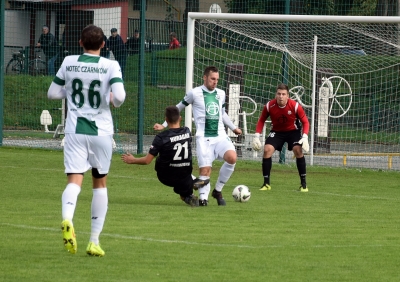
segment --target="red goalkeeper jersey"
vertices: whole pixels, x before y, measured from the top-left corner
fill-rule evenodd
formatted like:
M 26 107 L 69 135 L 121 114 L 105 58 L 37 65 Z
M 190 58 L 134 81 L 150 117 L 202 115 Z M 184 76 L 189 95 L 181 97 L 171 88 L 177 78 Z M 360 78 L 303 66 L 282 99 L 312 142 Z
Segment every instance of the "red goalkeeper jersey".
M 304 110 L 300 104 L 292 99 L 288 99 L 287 103 L 284 107 L 280 107 L 277 103 L 276 99 L 273 99 L 264 106 L 256 127 L 256 133 L 261 133 L 263 129 L 264 124 L 268 117 L 272 118 L 271 119 L 271 130 L 278 132 L 282 132 L 296 130 L 300 128 L 299 120 L 301 122 L 303 134 L 308 134 L 309 130 L 309 122 Z

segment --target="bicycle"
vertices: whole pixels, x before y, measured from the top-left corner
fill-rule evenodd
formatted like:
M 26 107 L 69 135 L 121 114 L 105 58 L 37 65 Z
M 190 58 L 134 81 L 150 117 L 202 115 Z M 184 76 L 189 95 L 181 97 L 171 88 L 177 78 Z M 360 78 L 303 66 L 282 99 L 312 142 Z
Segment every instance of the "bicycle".
M 47 74 L 47 65 L 45 61 L 41 59 L 41 56 L 37 54 L 42 50 L 39 48 L 35 48 L 35 59 L 33 59 L 28 62 L 28 67 L 29 68 L 25 69 L 25 50 L 21 50 L 13 53 L 12 58 L 7 65 L 6 70 L 6 74 L 11 75 L 17 75 L 25 73 L 25 72 L 33 76 L 43 76 Z
M 24 50 L 19 50 L 18 52 L 14 52 L 12 55 L 12 58 L 8 63 L 6 67 L 6 74 L 11 75 L 18 75 L 23 72 L 24 61 L 25 59 Z

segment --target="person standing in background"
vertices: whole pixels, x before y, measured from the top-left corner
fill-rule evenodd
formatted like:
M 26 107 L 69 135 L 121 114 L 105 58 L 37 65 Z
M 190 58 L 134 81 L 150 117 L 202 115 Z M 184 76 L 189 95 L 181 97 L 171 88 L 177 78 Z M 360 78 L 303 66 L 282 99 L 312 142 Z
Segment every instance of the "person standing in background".
M 123 79 L 125 74 L 125 69 L 127 56 L 127 52 L 124 41 L 118 33 L 116 28 L 112 28 L 111 31 L 111 35 L 109 38 L 109 50 L 112 51 L 116 61 L 118 61 L 119 64 L 121 68 L 122 75 Z
M 55 75 L 55 62 L 58 56 L 59 52 L 59 47 L 57 41 L 55 37 L 52 33 L 49 32 L 49 28 L 46 24 L 42 28 L 42 33 L 36 45 L 38 47 L 42 48 L 43 51 L 46 57 L 46 59 L 48 66 L 48 75 L 53 76 Z
M 180 44 L 178 40 L 177 41 L 177 36 L 175 32 L 171 32 L 170 34 L 170 38 L 169 49 L 171 50 L 180 48 Z
M 126 43 L 126 49 L 128 50 L 129 54 L 137 54 L 139 53 L 140 43 L 140 35 L 138 30 L 136 29 L 134 32 L 134 36 L 129 38 Z
M 105 43 L 103 48 L 101 48 L 100 55 L 100 56 L 104 57 L 108 59 L 110 58 L 109 43 L 109 42 L 108 38 L 104 35 L 104 41 Z

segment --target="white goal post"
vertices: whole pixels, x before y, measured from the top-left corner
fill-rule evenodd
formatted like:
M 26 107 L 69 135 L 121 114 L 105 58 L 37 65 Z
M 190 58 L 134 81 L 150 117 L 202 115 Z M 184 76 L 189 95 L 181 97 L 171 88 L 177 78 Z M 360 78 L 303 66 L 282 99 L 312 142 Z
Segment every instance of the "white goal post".
M 366 166 L 363 157 L 378 156 L 386 157 L 390 154 L 390 167 L 387 161 L 383 161 L 386 169 L 398 164 L 392 160 L 399 151 L 400 114 L 399 113 L 400 91 L 399 75 L 400 65 L 398 58 L 400 47 L 399 17 L 288 15 L 208 13 L 189 12 L 188 16 L 186 78 L 186 92 L 202 83 L 201 75 L 206 65 L 216 65 L 220 71 L 220 87 L 229 92 L 228 83 L 224 67 L 229 64 L 242 64 L 244 75 L 241 97 L 248 97 L 259 105 L 258 110 L 253 116 L 246 119 L 250 134 L 254 132 L 256 121 L 264 103 L 273 97 L 278 82 L 285 82 L 291 90 L 291 98 L 296 99 L 306 109 L 310 122 L 310 165 L 315 164 L 315 155 L 344 156 L 345 161 L 328 159 L 322 161 L 322 165 L 333 165 L 332 161 L 350 166 L 349 156 L 354 156 L 356 166 Z M 185 125 L 192 129 L 192 109 L 189 105 L 185 111 Z M 242 99 L 239 111 L 252 112 L 255 107 Z M 373 169 L 376 162 L 374 158 L 370 163 Z

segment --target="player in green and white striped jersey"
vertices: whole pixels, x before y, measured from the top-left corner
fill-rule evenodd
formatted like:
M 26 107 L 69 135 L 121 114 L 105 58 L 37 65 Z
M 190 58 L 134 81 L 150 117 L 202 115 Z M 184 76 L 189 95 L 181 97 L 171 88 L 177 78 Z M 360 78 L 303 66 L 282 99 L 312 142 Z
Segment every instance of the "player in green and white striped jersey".
M 68 183 L 62 195 L 62 226 L 64 246 L 71 253 L 77 253 L 77 245 L 74 228 L 72 223 L 78 196 L 81 190 L 84 173 L 91 168 L 92 172 L 93 192 L 91 211 L 91 234 L 89 244 L 86 251 L 89 255 L 98 256 L 104 256 L 104 252 L 99 245 L 99 236 L 103 228 L 108 206 L 108 197 L 106 181 L 111 162 L 112 151 L 113 122 L 109 104 L 119 107 L 124 102 L 126 94 L 124 89 L 121 71 L 118 62 L 109 60 L 100 56 L 100 51 L 104 44 L 104 35 L 102 29 L 93 25 L 90 25 L 83 29 L 79 43 L 83 48 L 85 54 L 69 56 L 65 58 L 48 91 L 48 99 L 67 99 L 68 110 L 65 128 L 64 163 Z
M 218 68 L 211 66 L 205 69 L 203 75 L 204 84 L 189 91 L 181 102 L 176 105 L 180 111 L 190 104 L 192 104 L 193 115 L 196 128 L 196 151 L 200 173 L 199 179 L 207 183 L 210 178 L 212 163 L 215 159 L 222 159 L 225 161 L 220 170 L 218 179 L 214 189 L 212 195 L 217 201 L 218 205 L 226 205 L 221 192 L 225 184 L 233 173 L 236 162 L 237 156 L 235 148 L 225 130 L 225 125 L 229 127 L 234 133 L 239 135 L 243 132 L 234 125 L 225 111 L 225 101 L 226 95 L 224 91 L 217 88 L 219 77 Z M 210 182 L 199 189 L 199 193 L 200 205 L 206 206 L 208 203 L 208 198 L 210 190 Z M 154 124 L 154 130 L 161 130 L 168 125 L 164 122 L 163 124 Z

